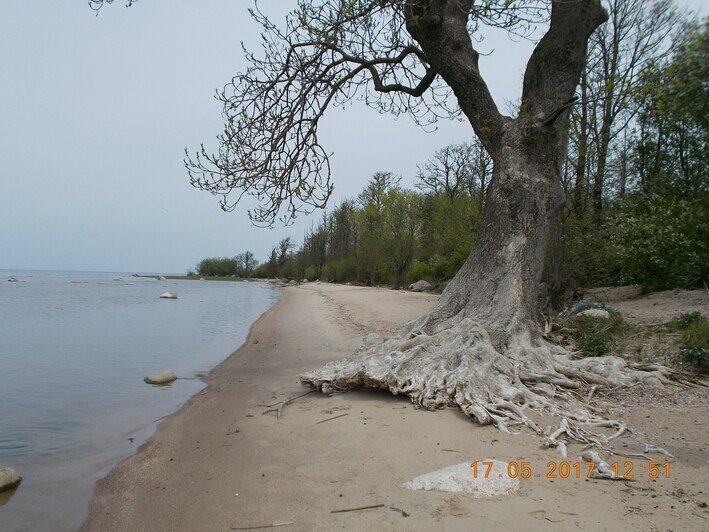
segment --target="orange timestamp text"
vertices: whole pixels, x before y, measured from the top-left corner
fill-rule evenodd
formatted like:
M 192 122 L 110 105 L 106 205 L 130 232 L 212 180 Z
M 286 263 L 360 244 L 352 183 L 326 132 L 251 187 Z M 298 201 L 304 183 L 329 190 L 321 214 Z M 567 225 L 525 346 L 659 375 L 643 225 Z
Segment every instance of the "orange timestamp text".
M 616 478 L 630 479 L 643 478 L 657 479 L 662 476 L 670 478 L 670 462 L 663 462 L 651 461 L 638 466 L 630 460 L 622 462 L 612 462 L 608 464 Z M 546 465 L 545 478 L 554 479 L 559 478 L 563 479 L 570 478 L 592 478 L 596 467 L 595 462 L 563 461 L 549 461 Z M 541 473 L 533 471 L 530 461 L 510 461 L 507 465 L 507 476 L 514 478 L 528 479 L 534 477 L 538 478 L 543 477 Z M 491 474 L 495 462 L 489 461 L 477 461 L 470 463 L 474 478 L 482 477 L 487 479 Z

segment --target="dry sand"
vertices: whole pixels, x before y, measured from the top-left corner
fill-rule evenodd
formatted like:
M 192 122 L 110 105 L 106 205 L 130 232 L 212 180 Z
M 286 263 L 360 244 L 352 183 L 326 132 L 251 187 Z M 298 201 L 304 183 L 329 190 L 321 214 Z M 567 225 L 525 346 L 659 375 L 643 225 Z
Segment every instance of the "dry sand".
M 638 325 L 654 325 L 667 322 L 685 313 L 699 312 L 709 318 L 709 290 L 687 290 L 677 289 L 641 295 L 639 289 L 635 287 L 612 287 L 610 288 L 597 288 L 587 291 L 585 296 L 610 306 L 619 311 L 625 321 Z
M 107 531 L 218 531 L 293 522 L 275 530 L 619 530 L 706 530 L 709 523 L 708 412 L 705 393 L 674 391 L 665 401 L 613 407 L 637 432 L 623 440 L 629 453 L 639 449 L 638 439 L 662 446 L 674 454 L 669 478 L 649 479 L 647 461 L 634 459 L 637 481 L 604 481 L 581 478 L 547 479 L 548 462 L 561 463 L 560 455 L 540 448 L 540 441 L 529 434 L 506 435 L 493 428 L 477 426 L 455 409 L 432 412 L 414 409 L 409 400 L 375 392 L 354 392 L 329 396 L 311 393 L 286 406 L 281 421 L 264 406 L 307 391 L 298 381 L 298 374 L 354 350 L 368 333 L 390 334 L 425 310 L 436 296 L 322 283 L 284 289 L 284 298 L 255 324 L 245 345 L 208 375 L 208 387 L 160 425 L 154 437 L 98 484 L 84 530 Z M 399 486 L 414 477 L 458 462 L 487 459 L 530 461 L 533 477 L 522 481 L 518 494 L 490 499 L 477 499 L 448 493 L 408 491 Z M 330 511 L 380 504 L 385 507 L 342 513 Z

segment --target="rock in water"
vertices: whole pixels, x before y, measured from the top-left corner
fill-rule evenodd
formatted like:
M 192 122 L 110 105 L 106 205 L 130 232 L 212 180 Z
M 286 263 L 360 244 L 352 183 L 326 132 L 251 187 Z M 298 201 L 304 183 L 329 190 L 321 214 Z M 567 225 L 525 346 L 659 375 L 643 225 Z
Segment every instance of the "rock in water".
M 13 469 L 9 468 L 0 468 L 0 492 L 6 491 L 16 487 L 20 483 L 22 479 L 18 472 Z
M 508 472 L 508 463 L 496 460 L 478 461 L 477 476 L 470 462 L 466 462 L 450 466 L 431 473 L 422 475 L 402 485 L 403 488 L 414 490 L 433 490 L 458 493 L 465 493 L 477 498 L 511 494 L 519 490 L 519 479 L 509 477 Z M 488 473 L 488 465 L 491 461 L 492 466 Z
M 424 280 L 420 280 L 415 283 L 411 284 L 409 287 L 409 289 L 416 292 L 429 291 L 432 289 L 432 285 L 428 282 Z
M 165 292 L 159 296 L 160 298 L 171 299 L 177 299 L 177 294 L 176 292 L 168 291 L 166 292 Z
M 166 371 L 156 374 L 150 375 L 144 378 L 144 383 L 151 384 L 162 385 L 171 383 L 177 379 L 175 373 L 171 371 Z

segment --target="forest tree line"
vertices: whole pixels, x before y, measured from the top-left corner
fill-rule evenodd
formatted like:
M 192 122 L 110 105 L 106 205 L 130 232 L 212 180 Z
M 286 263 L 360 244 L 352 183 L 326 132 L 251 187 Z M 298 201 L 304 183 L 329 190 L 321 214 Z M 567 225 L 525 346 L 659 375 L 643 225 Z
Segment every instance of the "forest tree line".
M 551 300 L 558 304 L 565 294 L 595 286 L 638 284 L 647 289 L 701 286 L 707 279 L 709 255 L 707 120 L 709 116 L 709 37 L 707 20 L 700 23 L 686 19 L 671 1 L 612 0 L 609 20 L 592 38 L 576 101 L 570 104 L 571 120 L 567 157 L 563 164 L 563 185 L 567 202 L 555 225 L 546 258 L 544 278 Z M 345 200 L 324 214 L 306 233 L 299 248 L 290 237 L 280 241 L 262 264 L 249 270 L 255 276 L 403 286 L 423 278 L 439 285 L 452 277 L 466 260 L 477 233 L 493 162 L 477 140 L 445 146 L 418 166 L 414 191 L 400 186 L 400 179 L 390 172 L 376 172 L 358 197 Z M 247 277 L 244 267 L 231 273 Z

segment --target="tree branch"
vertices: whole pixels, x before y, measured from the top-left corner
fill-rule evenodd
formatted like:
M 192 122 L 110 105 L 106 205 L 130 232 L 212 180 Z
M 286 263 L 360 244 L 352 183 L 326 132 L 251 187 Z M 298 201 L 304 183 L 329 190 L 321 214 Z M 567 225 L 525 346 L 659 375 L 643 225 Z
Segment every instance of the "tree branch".
M 556 120 L 568 109 L 570 109 L 573 105 L 579 101 L 579 96 L 574 96 L 562 104 L 559 108 L 555 110 L 546 117 L 542 122 L 542 126 L 549 126 L 553 125 Z
M 549 124 L 544 124 L 573 97 L 586 57 L 587 40 L 596 28 L 606 20 L 608 16 L 598 0 L 552 0 L 551 19 L 549 29 L 536 47 L 528 63 L 524 78 L 520 117 L 535 124 L 544 125 L 551 125 L 568 107 L 562 110 Z
M 406 0 L 406 13 L 407 29 L 419 44 L 430 64 L 453 90 L 461 109 L 466 116 L 485 147 L 491 154 L 497 150 L 503 132 L 503 119 L 481 74 L 478 65 L 479 53 L 474 49 L 468 27 L 472 9 L 472 0 L 432 0 L 424 3 L 418 0 Z

